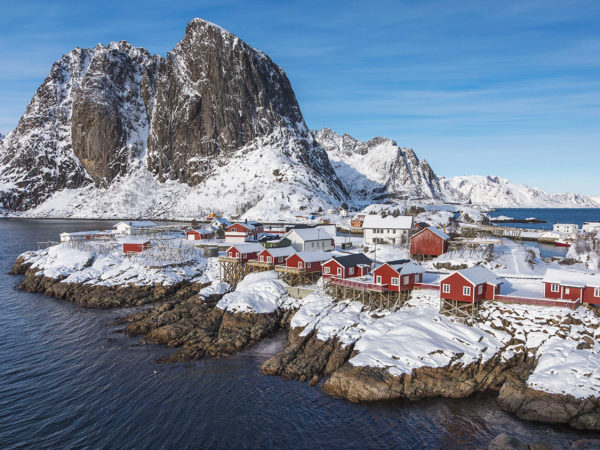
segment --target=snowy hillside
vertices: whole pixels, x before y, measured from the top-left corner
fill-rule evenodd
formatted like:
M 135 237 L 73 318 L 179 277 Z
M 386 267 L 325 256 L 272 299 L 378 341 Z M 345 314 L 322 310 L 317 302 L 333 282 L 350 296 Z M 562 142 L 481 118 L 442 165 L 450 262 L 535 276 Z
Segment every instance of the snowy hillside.
M 442 195 L 440 185 L 436 175 L 425 160 L 420 161 L 412 149 L 399 147 L 395 142 L 387 138 L 377 137 L 366 142 L 359 141 L 346 134 L 340 135 L 327 128 L 313 132 L 316 139 L 325 150 L 337 175 L 354 201 L 366 203 L 371 203 L 383 200 L 406 199 L 441 199 Z
M 491 207 L 537 207 L 541 208 L 562 207 L 600 207 L 600 203 L 596 202 L 592 198 L 577 194 L 569 193 L 553 194 L 538 188 L 512 182 L 501 177 L 493 176 L 474 176 L 461 176 L 450 178 L 440 177 L 440 183 L 444 192 L 446 199 L 462 203 L 469 203 Z

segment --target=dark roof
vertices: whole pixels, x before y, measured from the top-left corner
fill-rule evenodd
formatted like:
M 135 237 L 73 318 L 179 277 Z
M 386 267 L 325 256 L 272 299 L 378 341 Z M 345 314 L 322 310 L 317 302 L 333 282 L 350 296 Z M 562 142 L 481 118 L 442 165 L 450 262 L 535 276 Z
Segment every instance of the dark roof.
M 401 265 L 410 262 L 410 259 L 400 259 L 398 260 L 386 261 L 385 264 L 387 264 L 391 266 L 394 265 Z
M 333 259 L 346 268 L 353 267 L 359 265 L 370 265 L 372 262 L 372 260 L 362 253 L 352 254 L 344 256 L 335 256 L 331 259 Z
M 414 225 L 421 227 L 419 228 L 428 228 L 429 226 L 429 224 L 425 222 L 419 222 Z

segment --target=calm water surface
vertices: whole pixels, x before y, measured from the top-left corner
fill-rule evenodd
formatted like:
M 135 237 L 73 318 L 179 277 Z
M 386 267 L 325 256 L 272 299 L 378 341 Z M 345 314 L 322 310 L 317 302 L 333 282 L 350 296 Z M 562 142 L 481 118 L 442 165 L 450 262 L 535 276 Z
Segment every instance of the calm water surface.
M 505 226 L 518 227 L 530 229 L 537 229 L 552 230 L 554 223 L 573 223 L 578 224 L 580 228 L 584 222 L 600 222 L 600 209 L 596 208 L 581 208 L 577 209 L 563 208 L 502 208 L 490 213 L 490 217 L 497 217 L 502 215 L 518 219 L 524 219 L 534 217 L 538 219 L 544 220 L 548 223 L 506 223 L 498 225 Z
M 520 421 L 498 409 L 491 394 L 460 400 L 430 400 L 413 403 L 401 401 L 359 405 L 325 396 L 319 389 L 304 384 L 261 375 L 260 364 L 285 346 L 285 333 L 280 334 L 239 355 L 220 359 L 208 359 L 195 363 L 164 365 L 154 361 L 168 350 L 143 344 L 120 333 L 110 322 L 124 311 L 90 311 L 63 301 L 16 290 L 21 277 L 6 275 L 17 255 L 36 246 L 36 241 L 55 240 L 59 232 L 108 227 L 112 222 L 66 221 L 0 220 L 0 299 L 2 310 L 0 325 L 0 448 L 30 447 L 157 448 L 434 448 L 476 447 L 484 445 L 500 432 L 509 431 L 529 441 L 541 441 L 565 447 L 572 440 L 592 436 L 563 427 L 554 428 Z

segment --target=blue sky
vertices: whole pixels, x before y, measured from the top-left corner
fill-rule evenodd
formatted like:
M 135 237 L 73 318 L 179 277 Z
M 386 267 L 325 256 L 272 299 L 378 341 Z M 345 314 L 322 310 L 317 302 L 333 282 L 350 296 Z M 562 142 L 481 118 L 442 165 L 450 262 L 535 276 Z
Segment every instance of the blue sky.
M 199 16 L 222 26 L 272 57 L 288 73 L 308 125 L 312 128 L 328 127 L 364 140 L 378 135 L 393 138 L 402 146 L 411 147 L 441 175 L 493 174 L 555 192 L 568 190 L 600 197 L 600 1 L 493 1 L 297 1 L 156 1 L 50 2 L 24 1 L 3 4 L 0 22 L 0 133 L 13 129 L 36 89 L 48 73 L 52 63 L 75 46 L 87 47 L 122 39 L 164 56 L 183 36 L 186 23 Z

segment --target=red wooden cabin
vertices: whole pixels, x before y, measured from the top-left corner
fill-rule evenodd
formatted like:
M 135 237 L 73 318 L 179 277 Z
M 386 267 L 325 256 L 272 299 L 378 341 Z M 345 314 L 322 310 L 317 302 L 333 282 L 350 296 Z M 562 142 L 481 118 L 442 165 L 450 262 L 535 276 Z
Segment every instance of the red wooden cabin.
M 127 254 L 128 253 L 140 253 L 149 248 L 150 246 L 150 241 L 143 239 L 130 238 L 128 239 L 124 239 L 119 241 L 122 246 L 122 252 Z
M 322 263 L 330 259 L 331 255 L 325 252 L 317 251 L 306 251 L 292 254 L 292 255 L 286 258 L 286 266 L 299 269 L 304 272 L 320 272 Z
M 585 272 L 569 270 L 548 269 L 543 279 L 545 287 L 545 298 L 558 299 L 575 301 L 580 300 L 585 303 L 588 303 L 600 305 L 600 274 L 596 273 Z
M 448 276 L 441 281 L 440 290 L 440 298 L 448 300 L 475 303 L 485 300 L 493 300 L 496 295 L 500 294 L 500 287 L 503 281 L 499 278 L 490 270 L 478 265 L 465 269 L 463 269 Z
M 248 243 L 244 244 L 237 244 L 232 246 L 227 249 L 226 254 L 227 257 L 236 259 L 242 262 L 246 262 L 250 260 L 254 260 L 257 259 L 257 255 L 265 248 L 261 244 L 255 243 Z
M 385 263 L 373 270 L 373 280 L 376 285 L 387 284 L 389 291 L 397 292 L 411 290 L 414 288 L 414 284 L 422 282 L 422 276 L 425 271 L 420 265 L 405 259 L 403 260 L 390 261 Z
M 447 252 L 448 246 L 449 236 L 438 229 L 434 227 L 427 227 L 411 236 L 410 241 L 410 256 L 439 256 Z
M 211 230 L 207 229 L 194 229 L 186 232 L 186 236 L 188 240 L 196 240 L 213 239 L 215 236 L 215 232 Z
M 258 222 L 249 221 L 241 223 L 234 223 L 226 228 L 225 237 L 226 241 L 234 242 L 257 241 L 264 231 L 264 226 Z
M 277 265 L 282 265 L 286 263 L 286 258 L 294 254 L 295 250 L 290 246 L 286 247 L 278 247 L 268 248 L 263 250 L 259 253 L 257 258 L 259 262 L 264 262 L 268 263 L 272 266 Z
M 362 253 L 343 256 L 335 256 L 322 264 L 323 274 L 324 279 L 333 277 L 342 278 L 349 278 L 367 275 L 370 271 L 372 260 Z

